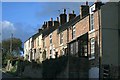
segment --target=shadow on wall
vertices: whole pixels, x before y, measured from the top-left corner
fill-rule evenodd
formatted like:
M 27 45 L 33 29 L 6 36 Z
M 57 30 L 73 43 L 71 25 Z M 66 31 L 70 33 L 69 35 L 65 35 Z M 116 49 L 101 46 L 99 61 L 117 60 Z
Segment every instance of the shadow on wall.
M 88 66 L 89 68 L 88 63 L 88 58 L 77 57 L 67 56 L 61 56 L 61 57 L 54 59 L 46 59 L 45 62 L 44 60 L 42 64 L 37 64 L 37 62 L 33 61 L 31 63 L 27 61 L 23 61 L 19 60 L 17 64 L 17 68 L 15 72 L 17 76 L 21 76 L 27 78 L 44 78 L 44 80 L 49 79 L 47 78 L 55 79 L 55 80 L 59 78 L 88 78 L 88 68 L 89 70 Z
M 42 74 L 44 79 L 46 79 L 51 78 L 57 80 L 55 79 L 62 78 L 66 78 L 64 79 L 73 78 L 88 78 L 88 74 L 89 66 L 88 58 L 80 57 L 66 56 L 62 56 L 56 59 L 53 59 L 47 60 L 43 62 L 43 69 Z
M 61 56 L 61 57 L 54 59 L 49 59 L 48 61 L 48 59 L 42 62 L 44 63 L 41 65 L 43 65 L 43 69 L 42 74 L 43 74 L 43 78 L 48 79 L 46 78 L 51 78 L 55 79 L 62 71 L 63 73 L 67 65 L 68 59 L 68 57 L 66 56 Z M 63 78 L 66 76 L 62 76 Z

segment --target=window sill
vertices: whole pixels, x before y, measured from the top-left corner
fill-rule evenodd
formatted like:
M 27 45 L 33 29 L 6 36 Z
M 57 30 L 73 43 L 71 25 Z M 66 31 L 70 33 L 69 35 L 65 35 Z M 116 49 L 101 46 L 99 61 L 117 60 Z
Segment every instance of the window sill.
M 59 45 L 59 46 L 63 46 L 63 43 Z
M 91 33 L 92 33 L 96 30 L 94 29 L 90 31 L 88 32 Z
M 50 43 L 50 46 L 52 46 L 52 43 Z
M 95 57 L 91 57 L 91 58 L 88 59 L 91 60 L 95 59 Z

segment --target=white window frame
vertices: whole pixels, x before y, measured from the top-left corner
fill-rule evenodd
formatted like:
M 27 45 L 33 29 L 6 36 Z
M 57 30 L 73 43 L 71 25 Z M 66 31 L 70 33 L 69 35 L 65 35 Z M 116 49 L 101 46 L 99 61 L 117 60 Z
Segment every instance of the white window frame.
M 39 45 L 39 38 L 38 36 L 37 45 L 38 47 Z
M 90 56 L 89 60 L 94 59 L 95 59 L 95 38 L 91 38 L 90 41 Z
M 60 44 L 63 44 L 63 33 L 64 32 L 60 33 Z M 62 38 L 61 36 L 62 34 Z M 62 39 L 62 43 L 61 41 Z
M 90 15 L 90 26 L 89 33 L 95 32 L 94 31 L 94 13 L 96 4 L 92 5 L 89 9 Z M 91 16 L 93 15 L 93 18 L 91 20 Z M 93 29 L 90 28 L 93 27 Z
M 52 58 L 52 48 L 50 51 L 50 58 Z
M 75 24 L 72 28 L 72 39 L 76 38 L 75 37 L 76 29 Z
M 28 45 L 30 48 L 30 41 L 29 39 Z
M 90 14 L 90 31 L 93 31 L 94 29 L 94 14 Z
M 49 35 L 50 39 L 50 44 L 52 44 L 52 33 Z
M 78 53 L 78 49 L 79 51 L 78 46 L 78 41 L 74 42 L 76 43 L 75 47 L 76 45 L 76 53 Z
M 89 8 L 90 15 L 91 14 L 95 13 L 93 12 L 95 9 L 96 4 L 95 4 L 93 5 Z
M 74 52 L 73 51 L 73 46 L 74 48 L 73 43 L 71 43 L 70 46 L 70 52 L 72 56 Z

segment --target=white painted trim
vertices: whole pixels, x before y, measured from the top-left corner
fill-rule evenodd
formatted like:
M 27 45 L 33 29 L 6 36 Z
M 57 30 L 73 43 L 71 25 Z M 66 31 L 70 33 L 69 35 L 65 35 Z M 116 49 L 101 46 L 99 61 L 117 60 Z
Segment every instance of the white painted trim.
M 91 60 L 95 59 L 95 57 L 90 57 L 89 60 Z
M 93 33 L 95 30 L 94 28 L 93 30 L 89 31 L 89 34 Z

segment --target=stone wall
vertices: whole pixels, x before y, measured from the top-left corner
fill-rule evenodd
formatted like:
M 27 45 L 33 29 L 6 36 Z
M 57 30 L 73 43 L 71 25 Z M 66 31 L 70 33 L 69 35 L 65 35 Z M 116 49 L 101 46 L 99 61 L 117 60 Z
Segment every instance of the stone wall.
M 44 62 L 43 65 L 43 78 L 47 79 L 48 78 L 54 78 L 52 79 L 60 78 L 88 78 L 88 75 L 89 63 L 87 58 L 84 58 L 80 57 L 82 58 L 74 57 L 63 56 L 61 57 L 60 58 L 55 60 L 54 58 L 54 60 L 52 59 Z
M 30 64 L 26 66 L 25 67 L 23 73 L 22 71 L 22 76 L 28 78 L 42 78 L 42 67 L 40 65 L 36 65 Z
M 80 57 L 65 56 L 61 56 L 61 57 L 54 59 L 46 59 L 45 62 L 44 60 L 42 64 L 39 64 L 33 61 L 32 62 L 24 61 L 19 61 L 17 65 L 16 74 L 16 75 L 21 76 L 27 78 L 41 78 L 39 79 L 43 78 L 46 79 L 51 78 L 51 79 L 66 78 L 64 79 L 73 78 L 88 78 L 88 71 L 89 67 L 88 64 L 89 66 L 88 58 Z

